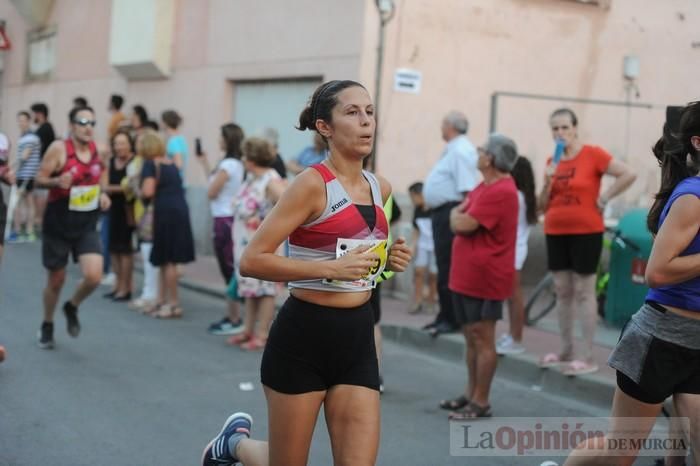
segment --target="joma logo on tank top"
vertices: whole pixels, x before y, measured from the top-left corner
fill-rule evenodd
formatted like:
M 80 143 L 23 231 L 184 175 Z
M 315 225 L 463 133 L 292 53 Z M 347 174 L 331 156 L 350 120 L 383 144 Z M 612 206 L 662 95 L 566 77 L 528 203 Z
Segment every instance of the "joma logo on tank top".
M 331 207 L 331 212 L 334 212 L 341 207 L 349 202 L 347 198 L 343 198 L 342 200 L 335 204 Z

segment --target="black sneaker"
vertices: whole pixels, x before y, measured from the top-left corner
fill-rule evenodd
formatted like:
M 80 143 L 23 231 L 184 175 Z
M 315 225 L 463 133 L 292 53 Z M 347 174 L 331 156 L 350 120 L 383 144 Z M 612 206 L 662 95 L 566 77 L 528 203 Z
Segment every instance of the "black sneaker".
M 38 333 L 38 344 L 40 348 L 45 349 L 54 349 L 53 328 L 53 322 L 43 322 L 40 329 Z
M 234 322 L 231 321 L 228 317 L 224 317 L 223 319 L 217 322 L 211 324 L 208 329 L 208 333 L 215 335 L 235 335 L 241 333 L 243 330 L 243 323 L 241 319 Z
M 78 308 L 69 301 L 64 302 L 63 310 L 67 321 L 67 331 L 70 336 L 75 338 L 79 335 L 81 328 L 80 323 L 77 316 Z

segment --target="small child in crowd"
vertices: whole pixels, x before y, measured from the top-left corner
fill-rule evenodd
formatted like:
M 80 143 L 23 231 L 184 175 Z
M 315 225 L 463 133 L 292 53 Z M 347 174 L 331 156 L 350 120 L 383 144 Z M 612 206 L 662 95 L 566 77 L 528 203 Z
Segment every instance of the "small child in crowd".
M 424 183 L 416 182 L 409 187 L 410 198 L 415 208 L 413 220 L 414 231 L 412 240 L 414 263 L 414 303 L 409 312 L 413 314 L 425 309 L 432 312 L 437 311 L 437 267 L 433 241 L 432 224 L 430 213 L 425 204 L 422 192 Z M 428 286 L 427 304 L 423 304 L 426 281 Z

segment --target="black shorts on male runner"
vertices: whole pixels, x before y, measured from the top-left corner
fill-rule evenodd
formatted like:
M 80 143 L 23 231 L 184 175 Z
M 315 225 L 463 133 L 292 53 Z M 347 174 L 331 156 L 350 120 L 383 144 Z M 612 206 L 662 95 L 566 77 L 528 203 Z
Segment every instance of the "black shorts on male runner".
M 72 254 L 74 262 L 78 262 L 78 258 L 82 255 L 91 253 L 98 254 L 102 254 L 102 247 L 99 233 L 96 231 L 88 231 L 77 237 L 73 238 L 67 238 L 45 232 L 42 238 L 42 260 L 44 267 L 50 270 L 58 270 L 66 267 L 69 255 Z

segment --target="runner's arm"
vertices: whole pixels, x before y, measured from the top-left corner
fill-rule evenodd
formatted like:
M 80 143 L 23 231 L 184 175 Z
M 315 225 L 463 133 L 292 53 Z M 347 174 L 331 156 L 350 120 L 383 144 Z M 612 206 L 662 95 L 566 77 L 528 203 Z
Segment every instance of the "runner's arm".
M 347 269 L 342 266 L 351 262 L 361 263 L 365 274 L 378 257 L 376 254 L 368 254 L 360 258 L 355 254 L 346 260 L 310 261 L 295 259 L 276 255 L 275 252 L 281 243 L 299 226 L 319 216 L 325 207 L 325 185 L 321 176 L 316 170 L 307 170 L 296 177 L 284 194 L 264 220 L 243 252 L 240 264 L 240 273 L 244 276 L 249 276 L 264 280 L 279 282 L 325 278 L 336 279 L 344 279 Z M 354 279 L 359 278 L 362 274 L 358 274 Z
M 63 146 L 63 142 L 59 140 L 55 141 L 48 147 L 35 178 L 35 183 L 38 187 L 45 188 L 52 188 L 59 187 L 60 183 L 60 177 L 52 175 L 55 173 L 62 167 L 64 154 Z
M 647 285 L 654 288 L 676 284 L 700 276 L 700 254 L 695 254 L 680 256 L 696 236 L 700 228 L 700 200 L 696 195 L 689 194 L 681 196 L 673 202 L 669 212 L 655 238 L 645 274 Z

